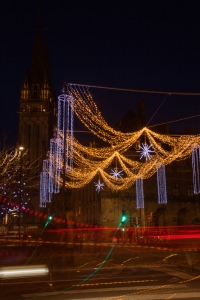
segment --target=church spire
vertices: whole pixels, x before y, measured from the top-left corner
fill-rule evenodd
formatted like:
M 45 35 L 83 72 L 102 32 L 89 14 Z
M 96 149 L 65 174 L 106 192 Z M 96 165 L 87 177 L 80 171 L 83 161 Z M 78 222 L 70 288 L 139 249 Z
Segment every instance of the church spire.
M 31 81 L 32 79 L 35 83 L 39 83 L 40 82 L 42 77 L 43 77 L 44 67 L 44 49 L 42 39 L 42 30 L 40 13 L 39 11 L 38 14 L 37 21 L 35 39 L 34 44 L 32 58 L 30 74 L 31 72 Z
M 49 55 L 48 46 L 48 41 L 47 36 L 45 40 L 44 51 L 44 74 L 45 78 L 47 78 L 49 84 L 51 84 L 50 71 Z

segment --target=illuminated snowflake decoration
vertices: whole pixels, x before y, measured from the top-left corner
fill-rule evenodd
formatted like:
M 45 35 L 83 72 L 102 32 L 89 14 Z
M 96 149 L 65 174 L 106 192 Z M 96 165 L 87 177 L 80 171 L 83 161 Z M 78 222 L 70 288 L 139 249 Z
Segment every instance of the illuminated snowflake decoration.
M 123 177 L 120 175 L 124 175 L 122 174 L 123 170 L 119 171 L 118 170 L 116 167 L 115 169 L 111 170 L 111 173 L 110 173 L 117 181 L 117 179 Z
M 141 147 L 140 145 L 140 149 L 142 150 L 136 151 L 141 153 L 141 155 L 140 159 L 142 159 L 142 157 L 145 157 L 146 161 L 151 159 L 152 155 L 151 157 L 150 153 L 155 152 L 149 148 L 153 147 L 152 146 L 152 145 L 143 144 L 143 142 Z
M 104 184 L 105 183 L 101 183 L 99 179 L 98 182 L 99 183 L 94 183 L 96 188 L 96 191 L 98 191 L 98 194 L 102 188 L 103 190 Z

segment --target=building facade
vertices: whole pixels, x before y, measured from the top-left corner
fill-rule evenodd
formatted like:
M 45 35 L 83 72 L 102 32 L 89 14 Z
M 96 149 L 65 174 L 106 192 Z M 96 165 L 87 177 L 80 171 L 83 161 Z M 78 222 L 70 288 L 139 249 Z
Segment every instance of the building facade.
M 31 162 L 37 160 L 39 168 L 38 172 L 40 172 L 42 160 L 44 159 L 49 148 L 49 143 L 50 139 L 53 135 L 53 127 L 56 122 L 56 107 L 55 94 L 51 82 L 47 43 L 43 44 L 42 34 L 42 30 L 40 21 L 40 17 L 38 17 L 35 40 L 33 50 L 31 66 L 29 71 L 25 71 L 21 86 L 20 97 L 19 122 L 18 145 L 24 147 L 28 154 L 28 158 Z
M 42 29 L 39 14 L 38 17 L 35 38 L 31 63 L 30 70 L 25 70 L 20 92 L 19 121 L 17 147 L 23 147 L 23 150 L 26 155 L 23 159 L 31 166 L 28 171 L 22 167 L 24 173 L 27 173 L 29 180 L 28 178 L 27 186 L 29 186 L 28 191 L 32 204 L 36 210 L 39 206 L 39 197 L 40 193 L 39 176 L 42 169 L 42 164 L 48 153 L 50 140 L 53 136 L 53 132 L 56 122 L 56 100 L 54 91 L 51 83 L 51 79 L 49 62 L 47 42 L 44 43 L 42 35 Z

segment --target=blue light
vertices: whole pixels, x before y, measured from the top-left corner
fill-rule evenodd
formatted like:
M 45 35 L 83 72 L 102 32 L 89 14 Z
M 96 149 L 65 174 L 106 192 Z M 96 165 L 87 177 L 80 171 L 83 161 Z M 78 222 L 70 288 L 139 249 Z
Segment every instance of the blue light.
M 167 199 L 166 184 L 165 167 L 166 166 L 162 165 L 161 166 L 157 168 L 157 179 L 158 195 L 158 203 L 161 204 L 165 204 L 167 203 Z
M 142 178 L 138 178 L 137 180 L 136 178 L 136 208 L 144 208 L 144 199 L 143 184 L 143 180 Z
M 199 175 L 200 159 L 200 146 L 198 145 L 194 145 L 192 148 L 192 162 L 193 176 L 193 180 L 194 194 L 199 194 L 200 192 L 200 184 Z

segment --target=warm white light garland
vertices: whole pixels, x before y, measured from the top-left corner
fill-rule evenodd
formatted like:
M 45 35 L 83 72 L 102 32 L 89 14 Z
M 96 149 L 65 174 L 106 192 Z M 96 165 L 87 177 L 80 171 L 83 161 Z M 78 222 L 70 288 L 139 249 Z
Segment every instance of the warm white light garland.
M 185 159 L 192 154 L 192 160 L 194 185 L 195 193 L 199 193 L 200 188 L 199 179 L 199 149 L 195 148 L 194 145 L 200 145 L 200 135 L 189 135 L 173 137 L 166 135 L 158 134 L 145 127 L 136 132 L 128 133 L 124 133 L 114 130 L 106 123 L 93 100 L 88 88 L 74 85 L 69 85 L 67 88 L 69 94 L 64 93 L 59 97 L 58 110 L 58 123 L 56 135 L 50 142 L 49 171 L 49 192 L 54 193 L 59 192 L 60 185 L 65 183 L 66 187 L 71 188 L 81 188 L 90 182 L 98 174 L 101 176 L 107 187 L 114 191 L 117 191 L 130 188 L 135 182 L 138 187 L 137 206 L 143 208 L 144 196 L 141 189 L 143 186 L 143 179 L 147 179 L 157 172 L 158 188 L 158 199 L 159 203 L 167 203 L 166 190 L 165 165 L 169 164 L 175 160 Z M 110 147 L 97 148 L 93 146 L 87 147 L 80 144 L 73 136 L 73 111 L 77 116 L 89 130 L 105 141 L 109 143 Z M 130 159 L 126 157 L 129 150 L 136 142 L 144 140 L 145 136 L 145 141 L 140 148 L 141 158 L 143 157 L 147 160 L 143 163 L 136 155 L 136 159 Z M 119 162 L 119 167 L 124 173 L 122 178 L 122 172 L 111 168 L 114 158 Z M 98 193 L 103 186 L 99 179 L 98 183 L 95 183 Z M 63 182 L 61 175 L 64 171 L 67 178 L 69 179 Z M 134 152 L 132 147 L 131 153 Z M 134 154 L 137 155 L 137 150 Z

